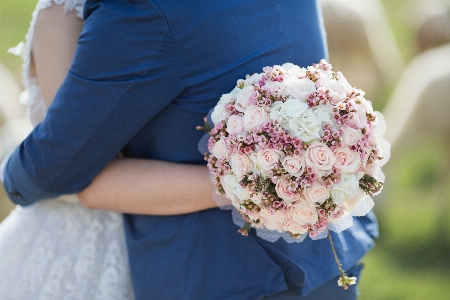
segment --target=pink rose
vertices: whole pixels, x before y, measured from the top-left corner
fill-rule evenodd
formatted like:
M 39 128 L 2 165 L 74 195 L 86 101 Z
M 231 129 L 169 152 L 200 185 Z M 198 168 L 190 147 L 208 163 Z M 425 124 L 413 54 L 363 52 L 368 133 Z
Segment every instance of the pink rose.
M 324 203 L 330 196 L 330 193 L 328 189 L 317 181 L 315 181 L 310 185 L 312 186 L 308 187 L 304 190 L 304 194 L 306 199 L 309 203 L 314 204 L 316 203 L 320 205 Z
M 249 106 L 251 107 L 248 107 L 244 114 L 243 121 L 245 130 L 250 130 L 256 128 L 257 128 L 269 120 L 269 114 L 261 107 L 253 106 Z
M 276 165 L 283 159 L 284 159 L 285 155 L 282 151 L 271 149 L 264 149 L 258 152 L 257 151 L 256 160 L 258 165 L 261 169 L 265 170 L 269 170 L 273 169 L 275 165 Z
M 299 234 L 301 235 L 307 232 L 307 229 L 302 226 L 302 224 L 300 224 L 294 221 L 293 220 L 290 216 L 289 218 L 285 222 L 283 230 L 286 231 L 287 231 L 293 234 Z M 288 214 L 290 215 L 290 213 Z
M 226 131 L 230 134 L 237 134 L 243 132 L 243 124 L 242 117 L 237 115 L 232 115 L 228 118 L 226 126 Z
M 306 203 L 303 201 L 301 201 L 291 208 L 290 213 L 291 219 L 295 222 L 301 225 L 309 224 L 313 224 L 317 222 L 318 220 L 318 215 L 316 211 L 315 207 Z
M 240 112 L 244 112 L 248 108 L 249 102 L 249 100 L 252 95 L 254 91 L 254 86 L 245 86 L 244 88 L 240 90 L 238 94 L 236 96 L 236 101 L 235 106 L 237 111 L 238 110 Z
M 296 191 L 290 189 L 290 184 L 288 180 L 283 178 L 277 182 L 277 183 L 275 187 L 276 192 L 279 197 L 283 199 L 286 203 L 291 203 L 301 199 L 301 195 Z
M 351 151 L 349 148 L 345 147 L 343 148 L 339 148 L 337 149 L 333 152 L 336 159 L 335 166 L 338 169 L 343 172 L 350 173 L 355 173 L 359 168 L 361 164 L 361 158 L 359 153 Z
M 231 152 L 226 145 L 224 140 L 220 139 L 214 144 L 211 150 L 211 152 L 215 157 L 219 159 L 223 159 L 228 158 L 231 153 Z
M 231 156 L 229 163 L 231 167 L 231 168 L 236 176 L 237 177 L 241 179 L 242 177 L 251 171 L 253 164 L 253 163 L 250 158 L 246 155 L 245 154 L 233 153 Z
M 304 171 L 305 166 L 305 162 L 303 158 L 300 156 L 295 155 L 293 156 L 289 156 L 284 158 L 282 162 L 282 164 L 285 170 L 290 174 L 298 177 L 302 175 Z
M 333 153 L 327 145 L 319 142 L 316 142 L 310 145 L 306 151 L 306 155 L 305 162 L 306 160 L 306 165 L 310 166 L 320 175 L 327 173 L 332 170 L 332 168 L 335 162 L 335 158 Z
M 261 222 L 264 226 L 266 228 L 270 230 L 275 230 L 279 232 L 283 232 L 284 223 L 286 216 L 286 214 L 284 210 L 262 209 L 259 214 L 261 218 Z

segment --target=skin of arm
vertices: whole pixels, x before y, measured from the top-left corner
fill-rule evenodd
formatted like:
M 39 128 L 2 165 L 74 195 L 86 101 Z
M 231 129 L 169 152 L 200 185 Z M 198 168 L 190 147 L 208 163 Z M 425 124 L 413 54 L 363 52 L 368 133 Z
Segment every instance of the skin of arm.
M 126 213 L 160 215 L 169 215 L 182 214 L 217 207 L 212 197 L 213 188 L 210 182 L 206 166 L 177 164 L 163 161 L 123 158 L 117 158 L 112 160 L 84 191 L 77 194 L 82 204 L 89 208 L 106 209 Z M 59 87 L 65 78 L 73 60 L 78 38 L 82 28 L 82 20 L 76 16 L 76 12 L 72 11 L 64 12 L 64 6 L 55 4 L 43 10 L 38 15 L 32 47 L 32 62 L 30 68 L 30 73 L 38 78 L 42 95 L 47 106 L 50 105 Z

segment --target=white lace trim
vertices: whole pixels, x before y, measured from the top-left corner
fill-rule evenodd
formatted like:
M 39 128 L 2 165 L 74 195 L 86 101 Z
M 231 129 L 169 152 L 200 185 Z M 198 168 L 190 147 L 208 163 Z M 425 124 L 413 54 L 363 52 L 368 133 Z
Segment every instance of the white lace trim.
M 25 38 L 25 42 L 20 43 L 18 46 L 9 50 L 10 53 L 15 54 L 22 57 L 23 62 L 22 65 L 22 70 L 23 82 L 26 90 L 21 94 L 20 99 L 21 103 L 27 106 L 27 112 L 31 122 L 35 126 L 42 121 L 45 116 L 47 109 L 44 101 L 41 95 L 40 88 L 37 81 L 37 78 L 30 76 L 31 52 L 31 48 L 33 40 L 37 18 L 39 14 L 43 9 L 47 8 L 53 4 L 64 5 L 64 11 L 76 11 L 79 18 L 81 19 L 82 15 L 84 0 L 40 0 L 37 4 L 32 16 L 29 28 Z

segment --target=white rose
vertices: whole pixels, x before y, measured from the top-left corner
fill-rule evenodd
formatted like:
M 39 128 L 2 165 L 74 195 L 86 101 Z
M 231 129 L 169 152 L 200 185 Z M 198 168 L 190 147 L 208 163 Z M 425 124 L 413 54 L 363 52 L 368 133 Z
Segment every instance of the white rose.
M 232 89 L 234 90 L 229 93 L 225 94 L 224 93 L 221 97 L 218 102 L 219 103 L 224 105 L 233 101 L 236 99 L 236 96 L 239 90 L 240 89 Z
M 252 95 L 254 91 L 254 86 L 245 86 L 244 88 L 240 90 L 238 94 L 236 95 L 236 99 L 235 106 L 237 111 L 242 112 L 246 111 L 249 105 L 249 100 Z
M 314 142 L 316 143 L 311 144 L 306 151 L 306 155 L 305 159 L 306 165 L 310 166 L 320 175 L 327 172 L 331 171 L 333 166 L 335 163 L 335 158 L 333 153 L 327 145 L 319 142 Z
M 343 205 L 344 202 L 350 200 L 354 198 L 359 188 L 359 181 L 355 175 L 342 174 L 341 178 L 341 182 L 340 182 L 332 187 L 330 192 L 333 200 L 338 206 Z
M 270 82 L 266 82 L 263 88 L 266 90 L 270 90 L 274 92 L 279 95 L 284 95 L 285 93 L 285 86 L 282 82 L 274 81 L 268 81 Z
M 373 111 L 373 107 L 371 101 L 368 100 L 362 97 L 361 97 L 357 99 L 361 100 L 360 101 L 360 105 L 364 108 L 363 109 L 366 111 L 370 113 L 374 112 Z
M 340 102 L 344 102 L 347 96 L 347 90 L 341 83 L 334 79 L 330 78 L 331 79 L 320 79 L 316 82 L 325 88 L 330 91 L 330 94 L 333 99 L 333 104 L 336 104 Z
M 256 106 L 249 106 L 245 111 L 243 119 L 244 127 L 245 129 L 250 131 L 251 130 L 259 127 L 269 120 L 269 115 L 264 109 L 264 108 Z
M 212 121 L 215 125 L 224 120 L 228 117 L 228 115 L 223 104 L 218 103 L 214 108 L 213 112 L 211 114 L 211 119 Z
M 232 115 L 228 118 L 226 126 L 226 131 L 231 134 L 237 134 L 243 132 L 244 127 L 243 126 L 243 120 L 241 116 L 236 115 Z
M 316 210 L 315 207 L 303 201 L 300 201 L 294 205 L 290 211 L 290 215 L 292 220 L 297 223 L 302 225 L 307 224 L 313 224 L 317 222 L 318 220 L 318 215 Z
M 344 202 L 345 208 L 346 206 L 347 211 L 352 212 L 357 205 L 359 205 L 359 204 L 363 198 L 367 196 L 367 195 L 363 190 L 359 189 L 358 189 L 354 197 L 350 199 L 346 199 Z
M 355 152 L 346 147 L 342 148 L 338 148 L 333 151 L 334 155 L 336 159 L 335 166 L 338 169 L 342 172 L 349 173 L 354 173 L 358 170 L 361 165 L 361 158 L 359 152 Z
M 274 166 L 284 159 L 285 155 L 282 151 L 271 149 L 263 149 L 259 151 L 258 151 L 256 155 L 256 157 L 257 163 L 260 168 L 264 170 L 270 170 L 274 168 Z
M 300 78 L 302 79 L 295 78 L 291 78 L 282 82 L 285 84 L 286 88 L 285 95 L 288 96 L 293 99 L 301 99 L 305 103 L 310 94 L 316 91 L 316 86 L 314 82 L 307 78 Z
M 300 138 L 302 141 L 307 142 L 320 138 L 320 133 L 322 129 L 320 120 L 317 117 L 312 110 L 308 109 L 303 112 L 301 116 L 297 118 L 290 119 L 288 132 L 293 135 Z
M 245 85 L 247 86 L 257 84 L 262 79 L 262 75 L 259 73 L 255 73 L 245 79 L 244 82 Z
M 293 156 L 288 156 L 283 159 L 282 162 L 283 167 L 287 172 L 293 176 L 299 177 L 303 174 L 305 166 L 305 162 L 303 158 L 303 157 L 295 155 Z
M 225 141 L 221 139 L 214 144 L 211 150 L 211 151 L 213 155 L 214 156 L 219 159 L 223 159 L 228 158 L 231 153 L 231 152 L 226 145 Z
M 356 125 L 360 128 L 364 128 L 367 126 L 368 122 L 366 112 L 362 105 L 357 105 L 356 108 L 357 108 L 357 112 L 353 114 L 353 116 L 352 123 Z
M 349 128 L 345 129 L 343 137 L 343 142 L 348 145 L 355 145 L 362 137 L 362 133 L 359 131 L 353 128 Z
M 250 158 L 246 155 L 245 154 L 233 153 L 230 158 L 229 164 L 230 164 L 232 170 L 238 179 L 242 179 L 242 177 L 251 171 L 253 164 L 253 163 Z
M 266 178 L 269 176 L 270 176 L 270 170 L 267 170 L 263 168 L 260 166 L 257 158 L 257 154 L 256 152 L 252 152 L 249 156 L 253 163 L 253 169 L 252 167 L 251 173 L 258 175 L 258 176 L 262 176 Z
M 318 68 L 319 78 L 324 79 L 332 79 L 333 73 L 331 70 L 327 70 L 319 69 Z
M 285 71 L 286 74 L 290 77 L 297 77 L 295 78 L 305 77 L 306 75 L 307 69 L 303 68 L 301 68 L 297 65 L 290 63 L 286 63 L 281 66 Z
M 225 109 L 225 105 L 235 100 L 236 99 L 237 89 L 235 89 L 231 92 L 226 94 L 223 94 L 218 102 L 214 108 L 214 109 L 211 115 L 211 118 L 214 124 L 216 124 L 224 120 L 228 117 L 228 115 Z
M 265 227 L 270 230 L 275 230 L 279 232 L 282 232 L 283 230 L 285 218 L 285 214 L 283 211 L 277 210 L 279 211 L 265 209 L 261 209 L 260 214 L 259 214 L 261 218 L 261 222 L 264 226 Z
M 239 200 L 244 201 L 249 199 L 249 193 L 247 189 L 241 186 L 237 177 L 229 174 L 224 176 L 220 179 L 223 188 L 228 198 L 232 201 L 235 206 L 239 203 Z
M 281 123 L 283 128 L 287 130 L 289 129 L 289 120 L 293 118 L 299 118 L 308 107 L 306 104 L 297 99 L 290 99 L 285 102 L 277 101 L 271 106 L 270 117 L 273 120 L 279 120 Z
M 353 92 L 354 88 L 349 84 L 346 78 L 343 77 L 338 80 L 338 85 L 339 83 L 342 87 L 346 95 L 346 96 L 350 96 Z

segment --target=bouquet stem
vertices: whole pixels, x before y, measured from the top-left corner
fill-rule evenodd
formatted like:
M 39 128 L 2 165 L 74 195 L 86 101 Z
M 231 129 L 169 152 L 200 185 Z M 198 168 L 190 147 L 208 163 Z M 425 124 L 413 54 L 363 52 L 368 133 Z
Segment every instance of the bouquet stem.
M 328 237 L 335 260 L 337 264 L 340 275 L 340 277 L 338 281 L 338 285 L 343 287 L 347 291 L 348 287 L 356 283 L 357 278 L 355 277 L 348 277 L 348 276 L 345 272 L 339 259 L 338 258 L 332 239 L 330 232 L 329 230 L 328 233 Z

